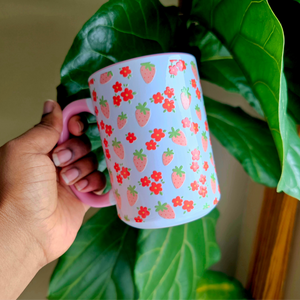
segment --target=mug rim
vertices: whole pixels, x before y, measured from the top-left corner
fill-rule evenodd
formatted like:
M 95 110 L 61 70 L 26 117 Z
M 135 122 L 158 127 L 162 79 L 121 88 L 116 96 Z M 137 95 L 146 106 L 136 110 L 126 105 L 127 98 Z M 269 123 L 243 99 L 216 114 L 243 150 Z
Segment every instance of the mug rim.
M 105 67 L 98 70 L 91 74 L 88 78 L 88 82 L 90 81 L 91 77 L 95 75 L 97 73 L 104 70 L 104 69 L 109 68 L 118 64 L 123 63 L 130 61 L 136 60 L 142 58 L 149 57 L 160 56 L 167 55 L 171 55 L 182 54 L 192 56 L 196 61 L 196 57 L 193 55 L 189 53 L 181 52 L 165 52 L 167 53 L 162 53 L 152 54 L 136 57 L 129 59 L 117 62 Z

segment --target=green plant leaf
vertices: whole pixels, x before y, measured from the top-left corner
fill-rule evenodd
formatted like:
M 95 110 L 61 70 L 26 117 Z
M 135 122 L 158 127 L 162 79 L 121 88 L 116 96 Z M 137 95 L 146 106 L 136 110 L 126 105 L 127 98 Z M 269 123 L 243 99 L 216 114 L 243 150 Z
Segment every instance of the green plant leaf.
M 219 299 L 217 300 L 226 299 L 245 299 L 245 300 L 250 298 L 248 294 L 240 282 L 233 278 L 228 276 L 221 272 L 207 270 L 201 278 L 199 284 L 197 288 L 197 294 L 196 299 Z
M 51 279 L 48 296 L 49 299 L 123 299 L 136 299 L 135 289 L 133 275 L 133 270 L 136 252 L 137 230 L 127 225 L 118 219 L 115 207 L 111 207 L 102 209 L 82 226 L 74 242 L 67 252 L 60 258 Z
M 87 81 L 89 76 L 96 71 L 114 63 L 139 56 L 170 51 L 175 44 L 174 34 L 177 29 L 179 20 L 177 7 L 165 7 L 157 0 L 142 1 L 134 0 L 111 0 L 101 6 L 99 10 L 86 22 L 76 37 L 66 57 L 61 69 L 61 83 L 58 89 L 58 101 L 63 107 L 72 101 L 83 98 L 90 97 L 90 94 Z
M 197 21 L 215 34 L 222 42 L 231 53 L 250 85 L 260 103 L 273 137 L 279 156 L 282 168 L 282 174 L 277 189 L 278 192 L 282 191 L 300 200 L 300 162 L 299 158 L 300 148 L 300 140 L 294 133 L 294 129 L 286 114 L 287 104 L 287 90 L 284 76 L 282 72 L 284 37 L 282 27 L 270 8 L 267 0 L 238 0 L 198 1 L 194 0 L 192 6 L 191 19 Z
M 214 34 L 201 25 L 191 24 L 189 31 L 189 45 L 200 48 L 201 54 L 201 59 L 199 69 L 201 78 L 222 87 L 227 91 L 234 92 L 241 94 L 258 113 L 263 116 L 263 112 L 259 101 L 255 96 L 240 68 L 227 49 Z
M 199 282 L 200 278 L 205 270 L 220 259 L 220 251 L 215 239 L 215 226 L 219 213 L 215 208 L 209 215 L 196 221 L 179 226 L 164 229 L 146 230 L 140 231 L 137 248 L 137 260 L 135 268 L 135 279 L 140 295 L 140 299 L 195 299 L 195 292 Z
M 205 97 L 205 106 L 210 130 L 221 143 L 242 165 L 251 178 L 255 181 L 270 187 L 276 187 L 280 177 L 281 168 L 274 141 L 268 127 L 267 123 L 261 120 L 252 117 L 245 113 L 241 108 L 229 106 Z

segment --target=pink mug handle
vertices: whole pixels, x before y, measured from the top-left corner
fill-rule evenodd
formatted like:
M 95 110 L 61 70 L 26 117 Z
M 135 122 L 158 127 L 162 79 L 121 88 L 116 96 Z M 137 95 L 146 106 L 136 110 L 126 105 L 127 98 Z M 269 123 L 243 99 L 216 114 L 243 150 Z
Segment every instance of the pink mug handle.
M 64 108 L 63 113 L 63 128 L 58 144 L 59 145 L 68 140 L 70 135 L 68 129 L 68 123 L 70 118 L 75 115 L 79 113 L 86 112 L 91 113 L 95 115 L 91 98 L 86 99 L 78 100 L 71 103 Z M 116 203 L 112 190 L 102 195 L 97 195 L 93 193 L 84 193 L 80 192 L 72 185 L 70 187 L 75 195 L 77 196 L 79 200 L 88 205 L 92 207 L 105 207 L 115 205 Z

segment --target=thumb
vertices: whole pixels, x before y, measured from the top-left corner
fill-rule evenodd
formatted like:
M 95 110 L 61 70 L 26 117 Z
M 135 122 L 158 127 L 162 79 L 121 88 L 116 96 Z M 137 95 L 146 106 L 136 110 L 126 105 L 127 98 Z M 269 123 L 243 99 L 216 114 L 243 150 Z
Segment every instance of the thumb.
M 18 139 L 24 140 L 24 145 L 31 147 L 31 151 L 37 153 L 46 154 L 50 152 L 54 148 L 58 141 L 62 130 L 62 111 L 58 103 L 52 100 L 48 100 L 44 103 L 43 114 L 40 123 L 36 125 L 31 129 L 24 134 Z

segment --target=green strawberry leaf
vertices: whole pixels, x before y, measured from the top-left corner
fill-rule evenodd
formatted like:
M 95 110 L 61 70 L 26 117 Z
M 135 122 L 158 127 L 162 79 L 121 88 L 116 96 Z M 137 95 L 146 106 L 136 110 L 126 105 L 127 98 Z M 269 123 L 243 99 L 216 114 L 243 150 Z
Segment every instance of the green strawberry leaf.
M 241 283 L 235 279 L 224 274 L 225 273 L 215 271 L 207 270 L 201 278 L 199 284 L 197 288 L 197 292 L 196 299 L 202 300 L 217 299 L 221 300 L 222 299 L 249 299 L 251 298 L 243 287 Z
M 274 141 L 266 122 L 252 117 L 239 108 L 236 108 L 214 101 L 205 96 L 205 104 L 209 126 L 212 133 L 231 154 L 241 163 L 245 170 L 254 181 L 270 187 L 276 187 L 280 177 L 281 168 Z
M 137 230 L 127 225 L 119 220 L 115 207 L 110 207 L 101 210 L 82 226 L 74 242 L 67 252 L 60 258 L 52 276 L 49 288 L 48 299 L 137 299 L 133 276 L 133 271 L 135 259 L 136 251 Z
M 140 294 L 140 299 L 195 299 L 196 289 L 203 274 L 204 270 L 208 268 L 220 259 L 220 251 L 215 239 L 215 227 L 219 214 L 215 208 L 209 215 L 196 221 L 179 226 L 164 229 L 146 230 L 140 231 L 138 239 L 137 252 L 137 259 L 135 269 L 135 281 Z
M 200 1 L 194 0 L 192 4 L 191 19 L 197 21 L 215 34 L 222 42 L 234 58 L 259 101 L 267 121 L 275 143 L 281 164 L 282 171 L 279 183 L 277 187 L 278 192 L 282 191 L 300 200 L 300 162 L 299 158 L 300 148 L 300 140 L 295 133 L 295 129 L 289 119 L 286 113 L 287 105 L 287 89 L 285 79 L 282 72 L 283 66 L 283 59 L 284 37 L 282 27 L 270 8 L 266 0 L 257 1 L 245 0 L 236 0 Z M 262 31 L 261 24 L 264 24 Z M 231 19 L 234 14 L 235 18 Z

